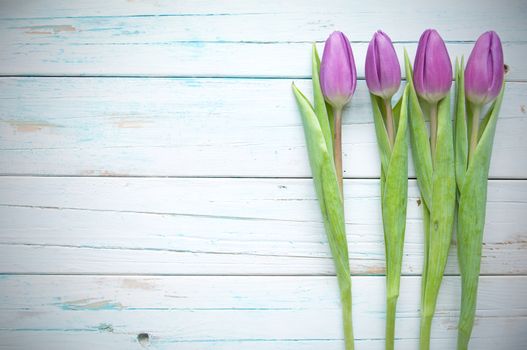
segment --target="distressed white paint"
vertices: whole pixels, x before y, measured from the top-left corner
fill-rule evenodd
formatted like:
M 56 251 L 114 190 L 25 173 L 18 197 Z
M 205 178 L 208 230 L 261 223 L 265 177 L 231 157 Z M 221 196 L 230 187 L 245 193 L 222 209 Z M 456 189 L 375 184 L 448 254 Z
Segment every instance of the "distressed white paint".
M 400 3 L 388 3 L 349 1 L 308 1 L 272 1 L 261 4 L 256 1 L 220 1 L 212 5 L 210 1 L 185 4 L 165 1 L 159 3 L 123 2 L 110 5 L 93 3 L 80 5 L 68 2 L 54 2 L 51 7 L 47 1 L 30 6 L 18 1 L 4 2 L 0 22 L 0 44 L 3 49 L 0 53 L 1 74 L 100 75 L 265 76 L 309 76 L 309 42 L 323 41 L 331 31 L 338 29 L 348 33 L 353 42 L 360 73 L 363 77 L 363 64 L 366 45 L 375 30 L 381 28 L 399 42 L 398 50 L 401 55 L 403 46 L 413 52 L 420 33 L 433 24 L 450 43 L 452 57 L 469 54 L 473 42 L 480 33 L 489 29 L 489 22 L 494 30 L 498 31 L 505 42 L 507 62 L 511 67 L 510 79 L 527 79 L 527 71 L 524 56 L 527 25 L 520 14 L 527 12 L 526 2 L 519 0 L 509 1 L 505 4 L 493 1 L 444 1 L 424 6 L 417 0 Z
M 208 179 L 106 178 L 4 177 L 0 183 L 0 264 L 2 272 L 81 273 L 243 274 L 333 274 L 333 268 L 311 179 Z M 491 181 L 489 187 L 488 208 L 482 274 L 527 274 L 527 258 L 525 247 L 527 236 L 527 181 Z M 347 224 L 352 272 L 359 274 L 383 274 L 385 265 L 379 198 L 379 180 L 347 180 L 345 191 Z M 404 274 L 419 274 L 422 266 L 422 218 L 416 181 L 412 180 L 410 184 L 405 253 L 403 268 Z M 447 270 L 448 274 L 457 274 L 456 250 L 453 246 Z
M 68 175 L 180 176 L 307 177 L 311 175 L 301 120 L 290 86 L 291 79 L 168 79 L 102 78 L 2 78 L 0 84 L 0 174 Z M 510 82 L 508 87 L 498 125 L 493 153 L 490 176 L 500 178 L 527 178 L 527 162 L 517 160 L 527 158 L 527 144 L 524 140 L 527 133 L 527 84 Z M 379 177 L 380 168 L 370 102 L 365 83 L 361 80 L 351 106 L 344 115 L 343 145 L 345 177 Z M 311 94 L 310 81 L 297 81 L 306 94 Z
M 0 234 L 0 308 L 0 349 L 127 349 L 142 349 L 136 335 L 148 331 L 151 349 L 214 350 L 240 349 L 317 350 L 342 350 L 337 287 L 310 176 L 302 127 L 289 85 L 293 79 L 310 95 L 310 42 L 322 42 L 335 28 L 345 31 L 352 40 L 360 78 L 363 74 L 366 45 L 375 29 L 383 28 L 392 38 L 401 59 L 404 47 L 413 56 L 421 30 L 436 27 L 446 40 L 452 58 L 467 55 L 479 33 L 492 28 L 503 38 L 509 81 L 497 132 L 490 176 L 488 209 L 477 320 L 472 345 L 474 349 L 522 350 L 527 342 L 526 279 L 527 145 L 525 141 L 527 81 L 525 1 L 458 0 L 389 2 L 329 1 L 209 1 L 128 1 L 4 0 L 0 4 L 0 77 L 0 92 Z M 354 313 L 358 349 L 383 349 L 384 316 L 384 264 L 378 188 L 379 164 L 366 86 L 361 80 L 351 108 L 346 113 L 344 130 L 345 176 L 356 179 L 346 181 L 346 212 L 351 264 L 354 275 Z M 396 335 L 398 349 L 417 349 L 420 271 L 422 260 L 422 225 L 416 183 L 411 180 L 402 286 Z M 432 350 L 454 349 L 459 302 L 459 280 L 454 241 L 434 323 Z
M 225 277 L 151 277 L 35 276 L 14 276 L 4 276 L 0 283 L 1 312 L 0 325 L 2 337 L 0 349 L 8 349 L 26 344 L 33 349 L 69 349 L 73 344 L 85 341 L 93 347 L 108 349 L 142 349 L 135 338 L 140 333 L 148 333 L 151 339 L 150 344 L 154 349 L 276 349 L 342 349 L 342 341 L 337 283 L 333 277 Z M 478 349 L 488 348 L 519 349 L 526 343 L 527 316 L 522 293 L 527 292 L 527 277 L 482 277 L 479 295 L 479 307 L 472 345 Z M 354 311 L 357 346 L 363 349 L 382 349 L 384 329 L 384 277 L 353 277 Z M 459 277 L 445 277 L 440 294 L 432 334 L 434 350 L 454 348 L 460 294 Z M 396 335 L 398 347 L 410 350 L 416 349 L 419 323 L 419 299 L 420 279 L 416 277 L 403 277 L 401 284 Z M 32 337 L 47 341 L 31 342 Z

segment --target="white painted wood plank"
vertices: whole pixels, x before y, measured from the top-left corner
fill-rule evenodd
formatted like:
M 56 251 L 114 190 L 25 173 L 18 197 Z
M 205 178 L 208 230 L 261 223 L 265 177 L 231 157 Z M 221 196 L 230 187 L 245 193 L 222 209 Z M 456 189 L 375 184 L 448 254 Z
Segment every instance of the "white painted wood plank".
M 466 1 L 446 0 L 439 3 L 423 3 L 417 0 L 387 3 L 337 0 L 333 1 L 318 0 L 307 2 L 299 0 L 284 2 L 279 0 L 265 1 L 201 1 L 183 2 L 161 1 L 152 2 L 134 1 L 115 1 L 110 4 L 102 0 L 83 2 L 57 1 L 49 0 L 26 3 L 15 0 L 3 0 L 1 18 L 6 22 L 20 23 L 25 19 L 33 19 L 35 25 L 47 21 L 58 21 L 62 24 L 73 23 L 67 21 L 98 21 L 105 30 L 122 30 L 125 34 L 138 36 L 153 33 L 159 33 L 174 40 L 184 40 L 217 41 L 221 40 L 282 41 L 303 41 L 324 40 L 328 32 L 337 29 L 350 33 L 357 40 L 369 40 L 373 32 L 381 27 L 400 40 L 415 40 L 422 30 L 432 26 L 438 29 L 447 40 L 472 40 L 483 31 L 489 30 L 489 24 L 508 41 L 523 41 L 527 31 L 522 15 L 527 9 L 525 2 L 521 0 L 508 0 L 506 5 L 490 0 L 474 0 Z M 121 20 L 117 26 L 106 25 L 112 20 Z M 148 25 L 137 26 L 133 23 L 143 23 Z M 138 27 L 143 31 L 133 32 Z M 43 32 L 47 28 L 39 28 Z
M 215 77 L 277 77 L 306 78 L 311 76 L 310 57 L 312 46 L 308 43 L 191 42 L 114 44 L 98 43 L 84 44 L 56 42 L 32 44 L 25 42 L 5 42 L 10 37 L 4 37 L 3 49 L 0 53 L 0 75 L 105 76 L 142 76 Z M 527 62 L 523 59 L 527 44 L 522 42 L 504 43 L 505 62 L 509 67 L 508 81 L 527 81 Z M 352 43 L 359 78 L 364 78 L 364 66 L 367 43 Z M 474 43 L 447 43 L 452 59 L 470 54 Z M 403 52 L 406 47 L 412 60 L 417 46 L 414 42 L 394 44 L 402 64 Z M 323 44 L 318 44 L 319 53 L 323 51 Z
M 79 273 L 212 275 L 332 275 L 334 271 L 311 179 L 217 179 L 107 178 L 0 177 L 0 272 L 21 273 Z M 527 274 L 527 256 L 525 252 L 527 237 L 527 181 L 490 181 L 481 274 Z M 379 180 L 347 180 L 345 193 L 347 226 L 352 274 L 384 274 L 384 249 L 379 202 Z M 423 231 L 416 183 L 413 179 L 410 183 L 406 239 L 403 274 L 413 275 L 421 273 L 423 251 Z M 447 274 L 458 274 L 455 245 L 453 245 L 447 268 Z
M 325 40 L 329 33 L 336 29 L 345 31 L 353 42 L 359 75 L 363 77 L 365 51 L 373 32 L 381 27 L 398 43 L 397 49 L 402 59 L 403 47 L 407 47 L 412 57 L 420 33 L 429 26 L 437 28 L 449 43 L 452 57 L 469 54 L 475 39 L 492 25 L 505 42 L 506 63 L 512 68 L 508 80 L 527 80 L 527 64 L 523 58 L 526 45 L 527 25 L 522 16 L 527 10 L 526 2 L 520 0 L 508 1 L 507 6 L 493 1 L 450 1 L 424 6 L 416 0 L 401 4 L 360 3 L 356 1 L 321 1 L 306 3 L 298 0 L 286 3 L 280 2 L 214 2 L 210 1 L 187 4 L 166 2 L 155 5 L 120 2 L 98 6 L 92 3 L 45 1 L 28 4 L 4 2 L 0 22 L 0 74 L 17 75 L 131 75 L 190 76 L 274 76 L 305 77 L 310 75 L 310 42 Z M 408 10 L 419 6 L 419 12 Z
M 162 79 L 106 78 L 0 78 L 0 172 L 4 174 L 71 175 L 186 176 L 302 177 L 310 176 L 302 124 L 291 90 L 289 79 Z M 527 130 L 526 99 L 527 83 L 509 83 L 499 120 L 491 165 L 490 176 L 496 178 L 527 178 L 527 163 L 519 160 L 527 158 L 527 143 L 523 141 Z M 361 80 L 351 106 L 345 113 L 343 137 L 344 169 L 346 177 L 379 177 L 379 165 L 377 144 L 373 127 L 370 102 L 365 83 Z M 311 94 L 310 81 L 301 80 L 297 83 L 307 94 Z M 410 176 L 414 175 L 411 167 Z
M 342 347 L 342 336 L 336 279 L 331 277 L 215 277 L 26 276 L 4 276 L 0 281 L 0 326 L 3 338 L 0 349 L 40 349 L 46 346 L 61 349 L 84 340 L 89 340 L 81 349 L 94 345 L 105 345 L 104 349 L 141 348 L 137 341 L 138 333 L 149 333 L 151 347 L 157 349 L 264 349 L 338 349 Z M 521 349 L 527 340 L 524 330 L 527 325 L 527 315 L 523 295 L 527 290 L 527 277 L 481 277 L 477 318 L 472 344 L 476 349 Z M 353 277 L 355 331 L 358 345 L 363 349 L 382 349 L 384 333 L 384 277 Z M 459 277 L 446 277 L 442 286 L 432 333 L 434 350 L 454 348 L 460 291 Z M 420 277 L 403 277 L 401 287 L 396 332 L 398 346 L 408 350 L 417 349 Z

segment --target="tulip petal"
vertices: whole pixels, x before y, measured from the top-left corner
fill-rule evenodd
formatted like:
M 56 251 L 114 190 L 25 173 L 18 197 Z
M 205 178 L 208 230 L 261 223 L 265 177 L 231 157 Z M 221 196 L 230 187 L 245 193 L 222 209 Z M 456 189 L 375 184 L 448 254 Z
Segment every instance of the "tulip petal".
M 428 29 L 422 35 L 419 42 L 414 65 L 414 80 L 415 88 L 420 97 L 431 103 L 435 103 L 442 99 L 449 93 L 452 83 L 452 66 L 446 46 L 444 42 L 437 31 L 432 29 Z
M 401 72 L 400 67 L 396 53 L 390 38 L 382 31 L 377 31 L 370 42 L 366 56 L 365 69 L 366 82 L 371 93 L 385 99 L 389 99 L 396 93 L 399 88 L 401 79 Z
M 335 108 L 340 109 L 349 102 L 355 91 L 356 87 L 357 74 L 352 51 L 349 41 L 343 33 L 334 31 L 326 41 L 321 64 L 320 73 L 321 88 L 326 100 Z
M 504 74 L 503 61 L 503 50 L 499 36 L 492 30 L 481 35 L 478 39 L 469 57 L 465 73 L 465 80 L 466 82 L 465 89 L 468 100 L 474 104 L 481 105 L 491 102 L 497 97 L 502 87 Z

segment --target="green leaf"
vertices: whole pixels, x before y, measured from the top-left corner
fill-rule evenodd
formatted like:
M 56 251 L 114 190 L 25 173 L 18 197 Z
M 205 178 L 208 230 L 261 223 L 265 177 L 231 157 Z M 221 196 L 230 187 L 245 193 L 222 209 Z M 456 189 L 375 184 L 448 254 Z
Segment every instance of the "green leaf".
M 312 53 L 312 80 L 314 99 L 314 110 L 316 115 L 323 134 L 330 157 L 333 158 L 333 141 L 332 132 L 330 127 L 328 113 L 326 108 L 326 104 L 320 85 L 319 70 L 320 72 L 320 61 L 316 47 L 316 44 L 313 44 Z
M 386 336 L 387 348 L 393 348 L 394 339 L 396 302 L 399 295 L 400 281 L 403 253 L 404 239 L 406 224 L 407 195 L 408 187 L 408 150 L 407 121 L 408 86 L 406 86 L 398 108 L 399 115 L 397 127 L 397 132 L 393 148 L 390 155 L 386 173 L 382 180 L 382 211 L 386 256 L 387 302 L 387 319 Z M 388 142 L 386 131 L 377 137 L 379 144 Z M 378 116 L 374 116 L 377 130 Z M 376 103 L 372 98 L 372 104 Z
M 372 94 L 370 94 L 374 120 L 375 129 L 379 148 L 381 163 L 381 167 L 383 172 L 387 173 L 390 158 L 391 154 L 391 148 L 389 142 L 388 136 L 382 112 L 383 104 L 382 99 Z
M 397 133 L 399 124 L 399 120 L 401 111 L 401 107 L 403 99 L 403 97 L 402 95 L 396 104 L 393 108 L 393 115 L 395 128 L 395 132 Z M 406 111 L 405 113 L 407 113 L 407 102 L 405 107 Z M 404 91 L 406 91 L 406 87 L 405 89 Z M 404 96 L 404 92 L 403 93 Z
M 468 156 L 468 139 L 467 128 L 464 83 L 464 60 L 463 57 L 460 64 L 456 59 L 456 84 L 455 107 L 455 151 L 456 173 L 456 177 L 457 185 L 459 190 L 462 188 L 467 168 Z
M 484 131 L 489 122 L 496 105 L 497 101 L 497 98 L 492 104 L 488 111 L 486 113 L 483 119 L 482 119 L 478 134 L 478 143 L 481 138 Z
M 450 94 L 438 102 L 437 121 L 437 131 L 435 160 L 433 164 L 423 108 L 426 112 L 432 106 L 423 106 L 420 102 L 414 87 L 412 77 L 412 71 L 407 53 L 405 51 L 405 64 L 409 97 L 409 120 L 413 158 L 424 207 L 425 239 L 425 258 L 423 274 L 421 309 L 421 332 L 420 337 L 421 349 L 429 349 L 432 319 L 435 311 L 439 290 L 442 280 L 447 259 L 452 235 L 456 198 L 455 164 L 452 123 L 450 111 Z
M 421 195 L 428 208 L 431 206 L 432 186 L 432 180 L 433 168 L 430 147 L 427 130 L 422 110 L 413 84 L 412 75 L 412 70 L 407 52 L 405 50 L 405 62 L 407 85 L 409 86 L 408 97 L 408 116 L 411 134 L 412 153 L 416 172 Z
M 458 350 L 467 350 L 473 326 L 477 300 L 477 292 L 481 259 L 482 239 L 484 230 L 487 194 L 488 175 L 497 120 L 502 101 L 505 88 L 505 83 L 499 95 L 491 107 L 483 125 L 483 131 L 467 170 L 464 183 L 460 190 L 459 201 L 457 231 L 458 255 L 462 284 L 462 300 L 458 331 Z
M 307 145 L 309 158 L 319 204 L 321 209 L 324 224 L 328 241 L 335 265 L 341 296 L 341 300 L 343 312 L 343 321 L 346 349 L 353 350 L 353 334 L 351 312 L 352 308 L 351 299 L 351 284 L 348 249 L 345 227 L 343 201 L 341 196 L 334 164 L 327 147 L 325 138 L 317 116 L 313 108 L 306 97 L 292 84 L 293 90 L 302 117 Z
M 449 248 L 451 243 L 455 210 L 456 196 L 455 168 L 452 124 L 450 112 L 450 96 L 448 95 L 440 101 L 438 107 L 437 149 L 433 175 L 432 190 L 432 199 L 429 207 L 430 211 L 429 242 L 428 260 L 424 312 L 434 312 L 438 294 L 447 260 Z

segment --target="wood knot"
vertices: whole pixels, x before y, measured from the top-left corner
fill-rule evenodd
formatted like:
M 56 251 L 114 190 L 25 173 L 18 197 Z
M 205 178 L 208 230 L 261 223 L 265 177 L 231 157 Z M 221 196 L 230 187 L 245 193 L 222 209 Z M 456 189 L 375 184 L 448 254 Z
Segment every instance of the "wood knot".
M 150 344 L 150 338 L 148 333 L 140 333 L 137 335 L 137 339 L 139 343 L 142 347 L 148 347 Z

